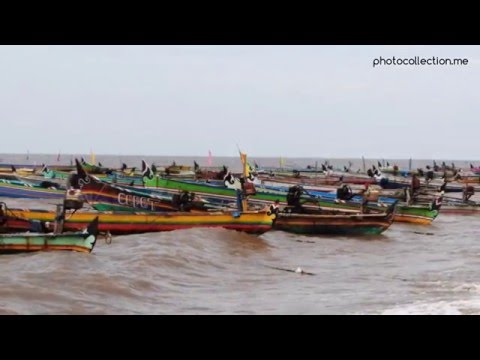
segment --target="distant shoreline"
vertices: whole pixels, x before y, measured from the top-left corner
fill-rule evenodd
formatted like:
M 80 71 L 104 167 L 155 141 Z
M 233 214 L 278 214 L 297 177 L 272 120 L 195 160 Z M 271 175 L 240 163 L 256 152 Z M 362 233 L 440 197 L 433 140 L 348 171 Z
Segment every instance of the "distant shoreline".
M 319 157 L 311 156 L 305 157 L 291 156 L 293 157 L 278 155 L 280 156 L 255 156 L 257 155 L 247 153 L 248 157 L 252 159 L 269 159 L 277 161 L 281 158 L 289 160 L 328 161 L 345 161 L 358 160 L 362 161 L 362 157 Z M 209 155 L 176 155 L 172 154 L 168 155 L 154 154 L 156 155 L 136 154 L 100 154 L 94 154 L 97 159 L 102 157 L 109 158 L 120 158 L 124 157 L 133 158 L 139 158 L 143 157 L 148 158 L 164 158 L 193 159 L 191 158 L 207 159 Z M 433 162 L 434 160 L 438 163 L 445 162 L 476 162 L 476 161 L 480 162 L 480 159 L 470 159 L 466 158 L 462 159 L 425 158 L 396 158 L 374 157 L 364 157 L 364 161 L 386 161 L 390 162 L 399 161 L 403 162 L 413 160 L 411 161 L 429 162 L 427 161 Z M 26 159 L 27 154 L 29 158 L 34 157 L 58 157 L 58 153 L 0 153 L 0 160 L 1 162 L 3 157 L 22 157 Z M 77 153 L 73 154 L 67 153 L 61 153 L 60 155 L 63 160 L 78 157 L 83 157 L 87 160 L 92 155 L 89 153 Z M 233 155 L 229 156 L 225 155 L 213 155 L 213 158 L 230 159 L 238 159 L 239 155 Z

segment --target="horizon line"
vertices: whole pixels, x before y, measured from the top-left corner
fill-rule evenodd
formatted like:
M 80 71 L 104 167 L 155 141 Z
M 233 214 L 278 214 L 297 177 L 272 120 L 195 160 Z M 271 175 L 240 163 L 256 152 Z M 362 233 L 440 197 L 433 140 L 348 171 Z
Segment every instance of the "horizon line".
M 387 160 L 415 160 L 448 161 L 480 161 L 480 158 L 475 159 L 471 158 L 458 158 L 454 159 L 437 157 L 433 158 L 398 157 L 366 157 L 362 156 L 338 157 L 312 156 L 284 156 L 280 155 L 276 156 L 248 155 L 247 156 L 251 158 L 266 158 L 277 159 L 281 158 L 286 159 L 311 159 L 334 160 L 355 159 L 376 160 L 374 161 Z M 210 155 L 175 155 L 171 154 L 167 155 L 155 154 L 123 154 L 101 153 L 94 153 L 96 157 L 101 156 L 110 156 L 112 157 L 116 156 L 120 157 L 124 156 L 133 157 L 140 157 L 144 156 L 153 157 L 157 156 L 160 157 L 187 157 L 191 158 L 196 157 L 208 158 Z M 45 153 L 41 152 L 35 153 L 27 152 L 29 153 L 0 153 L 0 155 L 17 155 L 21 156 L 24 155 L 32 156 L 39 155 L 58 156 L 59 153 Z M 71 153 L 59 154 L 62 156 L 67 156 L 84 155 L 88 156 L 92 154 L 92 152 L 88 152 L 86 153 Z M 235 158 L 239 155 L 215 155 L 213 157 Z

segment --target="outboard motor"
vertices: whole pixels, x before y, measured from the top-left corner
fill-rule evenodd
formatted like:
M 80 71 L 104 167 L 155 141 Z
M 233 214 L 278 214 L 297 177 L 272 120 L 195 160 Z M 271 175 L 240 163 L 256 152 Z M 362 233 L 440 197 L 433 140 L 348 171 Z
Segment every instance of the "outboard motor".
M 341 200 L 349 200 L 354 196 L 352 190 L 348 185 L 344 184 L 343 186 L 337 189 L 337 198 Z
M 434 172 L 432 170 L 428 170 L 430 171 L 427 171 L 425 180 L 428 182 L 431 180 L 433 180 L 434 176 Z
M 382 177 L 379 182 L 379 185 L 383 188 L 385 189 L 387 186 L 389 182 L 388 178 Z
M 80 177 L 76 174 L 71 174 L 67 179 L 66 184 L 67 188 L 80 189 L 80 185 L 79 183 Z
M 82 208 L 84 203 L 82 198 L 81 196 L 81 192 L 79 189 L 75 189 L 71 188 L 72 189 L 67 190 L 65 195 L 64 202 L 63 206 L 64 210 L 77 210 Z
M 195 196 L 196 195 L 187 191 L 184 191 L 179 194 L 177 194 L 173 195 L 172 199 L 172 203 L 181 211 L 189 211 L 193 208 L 193 204 L 192 203 Z
M 52 188 L 57 189 L 61 186 L 60 185 L 54 182 L 48 181 L 43 181 L 39 184 L 40 186 L 41 187 L 47 189 Z
M 287 195 L 287 202 L 288 206 L 298 207 L 301 206 L 300 201 L 301 196 L 303 193 L 303 189 L 299 186 L 293 186 L 291 187 L 290 187 L 288 192 Z

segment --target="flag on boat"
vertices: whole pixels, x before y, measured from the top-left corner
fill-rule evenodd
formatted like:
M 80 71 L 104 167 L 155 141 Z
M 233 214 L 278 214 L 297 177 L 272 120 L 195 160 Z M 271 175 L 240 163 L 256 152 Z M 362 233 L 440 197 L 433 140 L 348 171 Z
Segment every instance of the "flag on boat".
M 96 158 L 95 154 L 91 149 L 90 153 L 90 157 L 91 157 L 90 162 L 93 166 L 96 163 L 95 158 Z
M 207 162 L 208 166 L 212 166 L 212 154 L 210 150 L 208 152 L 208 158 Z
M 154 173 L 152 170 L 144 160 L 142 160 L 142 176 L 144 177 L 148 177 L 149 179 L 153 179 L 154 175 Z
M 240 151 L 240 156 L 243 167 L 245 177 L 249 177 L 251 172 L 253 171 L 253 170 L 249 164 L 247 162 L 247 154 Z
M 245 166 L 246 165 L 246 161 L 247 157 L 246 153 L 240 152 L 240 156 L 242 164 L 243 165 Z

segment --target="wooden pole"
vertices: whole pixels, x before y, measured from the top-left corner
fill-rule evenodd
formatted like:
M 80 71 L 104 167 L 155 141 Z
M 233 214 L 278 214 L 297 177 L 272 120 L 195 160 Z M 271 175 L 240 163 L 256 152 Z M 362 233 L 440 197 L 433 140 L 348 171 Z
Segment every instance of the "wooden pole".
M 247 179 L 247 158 L 246 153 L 245 155 L 242 160 L 243 160 L 243 175 L 245 183 L 246 183 Z M 242 203 L 243 211 L 246 211 L 248 208 L 248 202 L 246 197 L 245 194 L 242 194 Z

